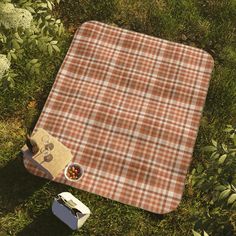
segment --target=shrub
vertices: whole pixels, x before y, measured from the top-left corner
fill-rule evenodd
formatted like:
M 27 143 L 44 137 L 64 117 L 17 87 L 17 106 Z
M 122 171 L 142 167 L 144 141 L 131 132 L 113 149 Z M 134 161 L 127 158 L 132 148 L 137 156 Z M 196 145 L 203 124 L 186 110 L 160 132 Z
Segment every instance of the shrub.
M 44 58 L 52 55 L 60 51 L 59 47 L 57 46 L 58 42 L 55 38 L 61 35 L 64 30 L 62 23 L 51 15 L 52 7 L 54 5 L 54 1 L 38 1 L 34 2 L 22 0 L 18 2 L 21 8 L 16 7 L 11 3 L 0 3 L 0 53 L 7 55 L 8 61 L 13 61 L 13 65 L 19 69 L 19 67 L 26 65 L 26 67 L 21 69 L 33 76 L 41 74 L 40 70 Z M 11 86 L 13 86 L 13 81 L 9 80 Z
M 51 78 L 62 59 L 60 50 L 67 38 L 61 20 L 57 18 L 53 12 L 53 7 L 59 3 L 59 0 L 45 0 L 31 1 L 21 0 L 14 4 L 10 0 L 5 0 L 0 3 L 0 60 L 4 62 L 0 64 L 0 91 L 3 95 L 0 104 L 0 109 L 4 111 L 3 117 L 9 116 L 19 110 L 23 110 L 32 99 L 34 100 L 37 92 L 41 92 L 46 83 L 41 82 Z
M 224 131 L 226 132 L 226 142 L 221 142 L 212 140 L 212 144 L 205 147 L 201 150 L 206 154 L 206 159 L 199 163 L 197 165 L 192 171 L 189 180 L 195 190 L 200 200 L 205 205 L 205 209 L 196 217 L 196 227 L 206 229 L 206 231 L 215 235 L 233 235 L 236 229 L 236 216 L 235 212 L 236 206 L 236 128 L 230 125 L 228 125 Z
M 192 170 L 192 175 L 191 182 L 195 188 L 200 190 L 202 192 L 207 193 L 212 203 L 216 202 L 223 206 L 229 206 L 236 209 L 236 129 L 229 124 L 225 130 L 228 136 L 227 143 L 219 143 L 212 139 L 212 145 L 207 146 L 203 148 L 203 151 L 210 154 L 206 161 L 197 165 L 197 167 Z

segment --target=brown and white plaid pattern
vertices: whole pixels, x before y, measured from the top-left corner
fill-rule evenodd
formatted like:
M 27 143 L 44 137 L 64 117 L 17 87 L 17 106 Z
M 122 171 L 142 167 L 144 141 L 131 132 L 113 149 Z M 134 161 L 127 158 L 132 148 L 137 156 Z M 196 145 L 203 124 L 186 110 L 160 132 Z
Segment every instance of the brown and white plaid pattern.
M 207 92 L 210 76 L 213 66 L 213 60 L 211 56 L 202 50 L 137 33 L 92 21 L 84 23 L 77 31 L 56 79 L 35 129 L 41 127 L 45 129 L 71 149 L 74 156 L 74 161 L 81 163 L 85 170 L 84 175 L 80 181 L 76 183 L 66 180 L 62 173 L 57 177 L 56 181 L 124 203 L 139 207 L 155 213 L 166 213 L 176 209 L 181 199 L 186 175 L 190 162 L 199 124 L 201 113 Z M 25 167 L 32 173 L 39 176 L 46 177 L 25 160 Z

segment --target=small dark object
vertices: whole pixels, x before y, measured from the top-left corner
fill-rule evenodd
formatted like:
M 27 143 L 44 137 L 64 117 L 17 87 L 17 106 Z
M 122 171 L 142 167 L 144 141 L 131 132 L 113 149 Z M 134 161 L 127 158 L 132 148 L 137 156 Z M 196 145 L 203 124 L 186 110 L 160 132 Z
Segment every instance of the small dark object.
M 39 150 L 39 149 L 36 143 L 31 139 L 29 135 L 27 135 L 26 138 L 26 144 L 29 150 L 33 155 L 37 153 Z
M 51 151 L 54 147 L 54 144 L 52 143 L 48 143 L 50 144 L 46 145 L 46 148 L 49 148 Z
M 53 156 L 50 154 L 46 156 L 45 155 L 44 160 L 47 162 L 49 162 L 53 160 Z

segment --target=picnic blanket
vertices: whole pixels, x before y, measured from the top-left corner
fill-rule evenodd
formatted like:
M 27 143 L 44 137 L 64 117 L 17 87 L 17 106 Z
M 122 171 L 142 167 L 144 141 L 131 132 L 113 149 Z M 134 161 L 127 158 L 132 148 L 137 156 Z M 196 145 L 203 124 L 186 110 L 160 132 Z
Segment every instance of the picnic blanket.
M 73 160 L 81 164 L 84 169 L 84 176 L 79 182 L 71 182 L 65 178 L 62 171 L 55 179 L 56 181 L 127 204 L 160 214 L 167 213 L 175 209 L 178 205 L 181 199 L 185 183 L 185 179 L 190 162 L 208 87 L 210 77 L 213 66 L 213 58 L 203 50 L 111 26 L 93 21 L 82 24 L 75 34 L 68 52 L 60 69 L 35 129 L 42 128 L 46 130 L 71 150 L 73 155 Z M 39 169 L 34 167 L 25 158 L 24 163 L 27 169 L 35 175 L 47 178 Z

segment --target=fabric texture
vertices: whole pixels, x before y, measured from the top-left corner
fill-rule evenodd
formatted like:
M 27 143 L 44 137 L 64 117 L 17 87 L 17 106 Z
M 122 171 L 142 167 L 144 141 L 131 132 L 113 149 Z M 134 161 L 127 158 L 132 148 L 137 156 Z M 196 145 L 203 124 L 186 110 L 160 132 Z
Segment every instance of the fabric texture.
M 181 199 L 185 183 L 185 179 L 191 159 L 203 107 L 213 66 L 213 58 L 203 50 L 118 28 L 94 21 L 90 21 L 83 24 L 77 31 L 55 81 L 40 117 L 34 129 L 43 128 L 69 148 L 74 156 L 73 161 L 80 163 L 84 169 L 84 174 L 80 181 L 74 182 L 67 181 L 62 172 L 54 179 L 56 181 L 127 204 L 160 214 L 167 213 L 175 209 L 178 205 Z M 43 173 L 24 159 L 25 167 L 33 174 L 44 177 Z

